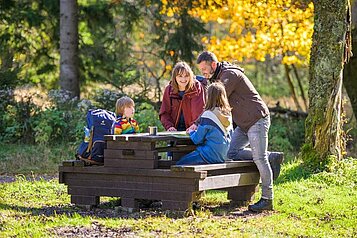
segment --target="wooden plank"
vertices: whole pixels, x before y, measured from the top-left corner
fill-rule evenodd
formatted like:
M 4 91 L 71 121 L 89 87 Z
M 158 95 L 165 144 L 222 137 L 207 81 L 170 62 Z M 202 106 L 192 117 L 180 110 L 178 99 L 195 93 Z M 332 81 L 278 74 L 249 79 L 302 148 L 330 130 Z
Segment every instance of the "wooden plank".
M 107 149 L 119 149 L 117 150 L 126 149 L 145 150 L 154 150 L 155 148 L 155 142 L 134 142 L 116 141 L 107 141 Z
M 94 183 L 98 181 L 105 181 L 109 184 L 132 183 L 143 183 L 162 184 L 166 184 L 175 188 L 181 186 L 193 186 L 198 188 L 198 184 L 199 178 L 193 178 L 172 177 L 168 177 L 162 178 L 164 177 L 145 176 L 125 175 L 119 175 L 97 174 L 93 174 L 71 173 L 63 173 L 64 177 L 64 181 L 66 184 L 70 182 L 68 181 L 85 180 L 89 183 Z
M 156 151 L 161 152 L 166 152 L 170 151 L 175 152 L 185 152 L 189 151 L 190 152 L 195 150 L 197 146 L 195 145 L 178 145 L 174 146 L 160 147 L 156 148 Z
M 73 166 L 73 162 L 76 160 L 65 160 L 67 161 L 62 161 L 62 166 L 71 167 Z
M 148 159 L 120 159 L 106 158 L 104 161 L 104 166 L 112 167 L 127 168 L 140 168 L 153 169 L 158 167 L 158 160 Z
M 81 160 L 77 160 L 73 161 L 73 166 L 80 167 L 84 167 L 85 166 L 85 162 Z
M 228 161 L 224 163 L 218 164 L 195 165 L 176 165 L 171 167 L 171 170 L 174 171 L 202 171 L 215 170 L 231 168 L 242 167 L 255 165 L 253 161 L 249 160 L 240 161 Z
M 175 191 L 182 191 L 193 192 L 198 190 L 198 181 L 190 180 L 190 182 L 186 181 L 185 180 L 185 184 L 173 183 L 176 181 L 170 181 L 166 183 L 162 182 L 160 183 L 154 182 L 148 181 L 150 182 L 123 181 L 114 181 L 116 182 L 111 181 L 109 182 L 105 180 L 99 180 L 71 179 L 67 179 L 65 183 L 69 186 L 92 187 L 112 188 L 121 189 L 133 189 L 144 190 L 148 189 L 152 190 Z
M 98 205 L 100 202 L 99 196 L 89 196 L 75 195 L 71 195 L 71 203 L 85 205 Z
M 100 196 L 117 197 L 121 197 L 141 199 L 163 200 L 184 201 L 192 201 L 192 192 L 170 191 L 152 190 L 147 190 L 149 189 L 144 190 L 124 189 L 107 188 L 95 187 L 93 188 L 72 186 L 68 188 L 68 193 L 72 195 L 89 196 Z
M 228 199 L 235 201 L 251 201 L 254 199 L 254 195 L 258 188 L 258 185 L 256 184 L 252 185 L 249 185 L 237 187 L 228 188 L 227 190 L 228 192 Z
M 223 169 L 213 170 L 207 170 L 208 176 L 212 176 L 228 174 L 244 173 L 253 172 L 258 172 L 258 170 L 255 164 L 250 165 L 252 166 L 242 167 L 236 167 Z
M 123 168 L 114 168 L 102 166 L 96 166 L 74 167 L 69 167 L 59 166 L 59 172 L 85 173 L 90 174 L 101 174 L 124 175 L 145 176 L 168 177 L 191 178 L 197 178 L 202 179 L 208 176 L 206 171 L 187 171 L 177 172 L 166 169 L 139 169 L 131 168 L 133 169 Z
M 168 160 L 158 160 L 158 168 L 161 169 L 170 169 L 172 165 L 175 165 L 176 163 L 176 161 Z
M 225 175 L 221 175 L 208 177 L 201 181 L 199 181 L 199 191 L 203 191 L 211 189 L 215 189 L 231 187 L 240 186 L 251 185 L 258 184 L 259 182 L 259 177 L 260 179 L 259 173 L 253 173 L 231 174 Z
M 105 149 L 104 152 L 104 156 L 105 160 L 109 158 L 122 159 L 158 159 L 158 153 L 157 151 L 129 149 L 122 149 L 118 150 L 110 149 Z

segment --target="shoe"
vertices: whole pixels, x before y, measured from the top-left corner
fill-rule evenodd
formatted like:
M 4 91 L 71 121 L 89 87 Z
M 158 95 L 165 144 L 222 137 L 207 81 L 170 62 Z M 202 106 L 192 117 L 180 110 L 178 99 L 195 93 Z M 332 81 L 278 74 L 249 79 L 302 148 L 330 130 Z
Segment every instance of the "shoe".
M 269 199 L 267 199 L 261 198 L 258 202 L 252 205 L 249 205 L 248 208 L 249 211 L 258 212 L 273 210 L 273 200 Z
M 284 153 L 282 152 L 271 152 L 269 155 L 269 161 L 273 174 L 273 180 L 276 180 L 280 174 L 281 166 L 282 163 L 284 159 Z

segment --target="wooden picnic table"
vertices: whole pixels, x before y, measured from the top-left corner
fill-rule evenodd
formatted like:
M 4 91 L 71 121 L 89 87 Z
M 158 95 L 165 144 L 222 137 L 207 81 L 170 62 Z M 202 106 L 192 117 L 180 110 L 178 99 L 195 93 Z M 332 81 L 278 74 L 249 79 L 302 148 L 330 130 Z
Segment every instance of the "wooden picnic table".
M 158 200 L 162 201 L 162 209 L 183 210 L 189 208 L 192 202 L 198 200 L 204 191 L 212 189 L 224 189 L 228 191 L 228 198 L 235 203 L 244 204 L 252 200 L 260 179 L 259 174 L 253 161 L 237 161 L 220 164 L 176 166 L 176 161 L 184 155 L 193 151 L 196 147 L 190 139 L 188 135 L 183 132 L 160 132 L 154 136 L 144 133 L 125 135 L 106 135 L 107 147 L 104 153 L 104 166 L 84 166 L 83 161 L 64 161 L 59 168 L 59 182 L 68 185 L 68 192 L 71 196 L 71 202 L 80 205 L 98 205 L 100 196 L 120 197 L 122 207 L 136 208 L 140 199 Z M 167 152 L 173 152 L 172 158 L 167 158 Z

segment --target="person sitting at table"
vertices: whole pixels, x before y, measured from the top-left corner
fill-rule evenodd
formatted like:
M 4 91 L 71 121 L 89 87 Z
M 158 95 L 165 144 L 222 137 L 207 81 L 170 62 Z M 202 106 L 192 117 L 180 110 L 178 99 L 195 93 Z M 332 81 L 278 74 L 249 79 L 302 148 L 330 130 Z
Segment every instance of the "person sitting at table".
M 198 118 L 204 110 L 205 102 L 205 90 L 200 81 L 196 80 L 191 68 L 186 62 L 178 62 L 174 67 L 169 85 L 167 85 L 165 89 L 159 114 L 160 120 L 162 124 L 167 131 L 184 131 L 190 127 Z
M 212 83 L 208 88 L 207 93 L 208 97 L 204 112 L 200 117 L 197 130 L 188 129 L 189 134 L 191 139 L 197 146 L 196 150 L 182 157 L 176 164 L 179 165 L 194 165 L 203 164 L 224 163 L 227 157 L 227 154 L 233 131 L 231 111 L 225 89 L 222 83 L 218 82 L 216 83 Z
M 125 96 L 120 98 L 119 98 L 116 103 L 116 107 L 115 112 L 117 116 L 116 122 L 114 123 L 113 128 L 113 133 L 114 135 L 125 134 L 131 134 L 139 132 L 139 126 L 137 122 L 133 117 L 135 112 L 135 106 L 134 101 L 129 97 Z

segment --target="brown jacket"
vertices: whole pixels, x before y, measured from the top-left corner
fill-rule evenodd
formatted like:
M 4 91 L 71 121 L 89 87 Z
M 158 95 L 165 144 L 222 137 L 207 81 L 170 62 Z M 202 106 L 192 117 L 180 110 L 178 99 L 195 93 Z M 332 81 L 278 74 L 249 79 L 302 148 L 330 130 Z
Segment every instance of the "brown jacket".
M 214 74 L 210 80 L 213 81 L 219 80 L 224 84 L 229 102 L 232 109 L 232 114 L 233 120 L 243 131 L 247 132 L 251 126 L 257 122 L 260 119 L 270 114 L 268 108 L 251 82 L 248 78 L 244 73 L 242 69 L 237 66 L 231 64 L 227 62 L 220 62 L 217 64 L 217 68 Z

